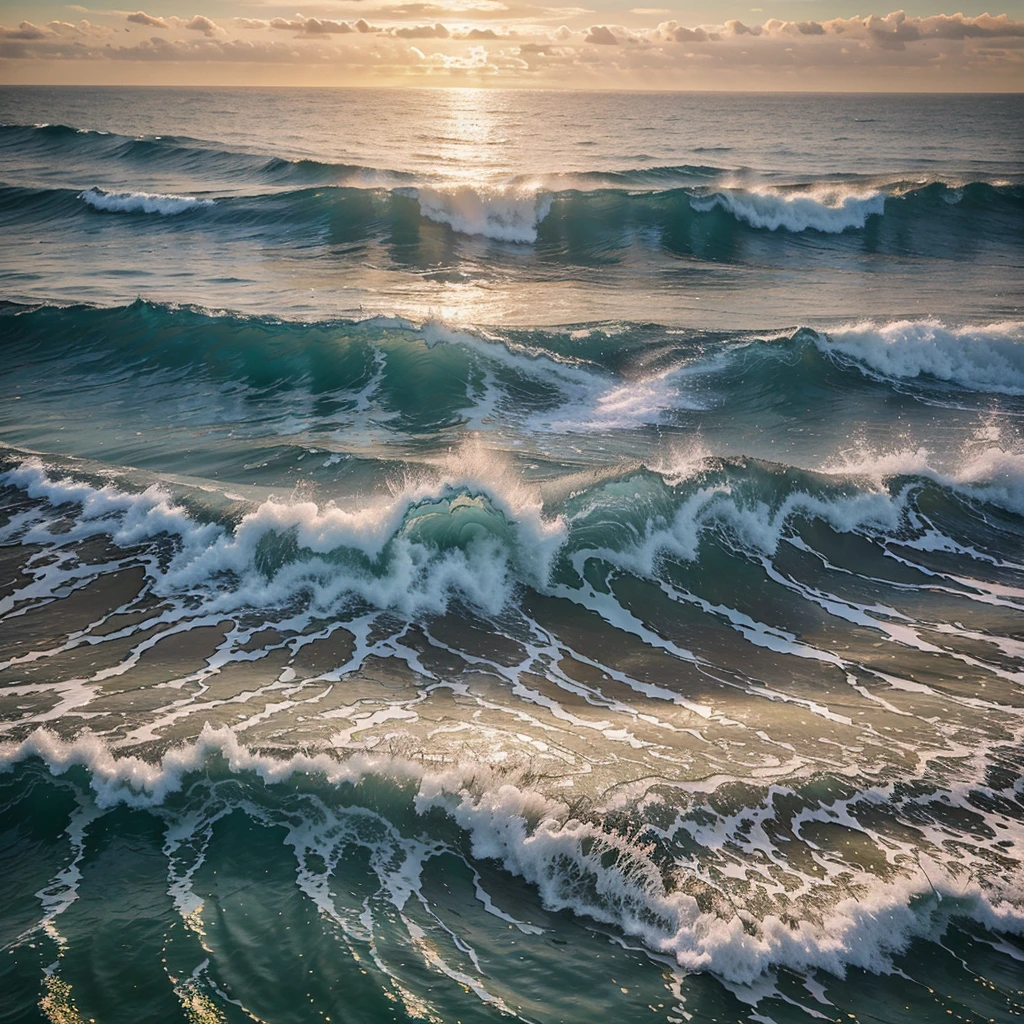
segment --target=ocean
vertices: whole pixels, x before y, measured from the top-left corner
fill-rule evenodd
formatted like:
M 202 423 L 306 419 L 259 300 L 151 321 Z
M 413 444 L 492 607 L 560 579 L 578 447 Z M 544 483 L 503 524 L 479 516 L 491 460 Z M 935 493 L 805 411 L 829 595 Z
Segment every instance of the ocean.
M 0 88 L 0 1021 L 5 1022 L 619 1022 L 1010 1022 L 1024 1007 L 1024 96 L 647 94 L 483 90 L 229 90 Z

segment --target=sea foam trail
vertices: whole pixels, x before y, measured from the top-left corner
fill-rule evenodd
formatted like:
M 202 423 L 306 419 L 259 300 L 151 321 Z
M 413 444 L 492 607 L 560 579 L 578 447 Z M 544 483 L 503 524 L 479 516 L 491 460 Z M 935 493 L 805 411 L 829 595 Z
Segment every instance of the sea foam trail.
M 850 229 L 864 228 L 869 217 L 884 214 L 885 197 L 882 192 L 844 192 L 830 187 L 784 192 L 766 188 L 728 189 L 691 199 L 691 206 L 699 212 L 708 212 L 718 206 L 752 227 L 776 231 L 780 229 L 795 233 L 813 230 L 824 233 L 838 234 Z
M 538 225 L 550 212 L 552 200 L 550 195 L 510 192 L 502 190 L 489 192 L 467 187 L 447 191 L 422 187 L 415 192 L 421 214 L 428 219 L 447 225 L 459 233 L 487 237 L 495 240 L 520 243 L 536 243 Z
M 473 858 L 493 860 L 535 887 L 548 910 L 565 910 L 617 928 L 642 940 L 652 952 L 671 956 L 686 970 L 709 972 L 733 984 L 750 985 L 773 969 L 824 970 L 843 977 L 851 966 L 884 973 L 915 938 L 938 941 L 954 919 L 974 921 L 993 932 L 1024 935 L 1020 868 L 996 884 L 959 880 L 943 865 L 931 861 L 927 873 L 919 867 L 883 880 L 845 864 L 835 868 L 857 871 L 858 898 L 826 899 L 813 914 L 787 920 L 772 913 L 757 916 L 744 909 L 725 914 L 705 909 L 684 888 L 693 867 L 684 858 L 669 869 L 676 885 L 669 885 L 652 847 L 604 824 L 598 812 L 577 818 L 567 803 L 515 782 L 492 767 L 476 763 L 440 772 L 406 761 L 360 752 L 342 761 L 328 753 L 276 757 L 244 746 L 231 729 L 206 725 L 195 741 L 165 750 L 159 762 L 115 753 L 99 736 L 86 732 L 69 741 L 40 728 L 21 741 L 0 743 L 0 773 L 36 758 L 55 776 L 77 766 L 86 769 L 96 805 L 104 809 L 123 804 L 138 808 L 157 808 L 183 789 L 189 777 L 209 770 L 211 758 L 221 758 L 234 776 L 250 775 L 270 786 L 301 776 L 332 788 L 374 776 L 413 784 L 416 811 L 442 810 L 468 834 Z M 800 811 L 798 829 L 816 821 L 849 820 L 849 807 L 826 803 Z M 418 888 L 418 871 L 405 881 Z M 727 819 L 719 821 L 728 835 L 731 825 Z M 849 889 L 849 876 L 839 891 Z
M 95 210 L 107 212 L 158 214 L 168 216 L 180 214 L 191 210 L 214 205 L 214 201 L 190 196 L 168 195 L 139 192 L 112 193 L 95 188 L 80 192 L 78 197 Z
M 815 338 L 820 351 L 830 356 L 840 355 L 853 361 L 866 373 L 888 378 L 911 379 L 926 376 L 953 383 L 972 391 L 1024 396 L 1024 322 L 1010 321 L 982 326 L 949 327 L 936 320 L 900 321 L 883 324 L 868 321 L 830 330 Z

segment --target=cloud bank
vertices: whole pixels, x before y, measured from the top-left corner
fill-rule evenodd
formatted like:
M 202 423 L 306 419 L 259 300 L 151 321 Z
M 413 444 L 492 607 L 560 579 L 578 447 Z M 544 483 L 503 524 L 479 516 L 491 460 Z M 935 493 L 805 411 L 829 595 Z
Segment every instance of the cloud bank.
M 0 76 L 13 81 L 11 68 L 25 69 L 35 63 L 73 62 L 77 65 L 174 65 L 186 81 L 189 67 L 249 68 L 259 82 L 259 67 L 318 69 L 322 76 L 346 84 L 410 81 L 443 83 L 467 78 L 504 85 L 677 88 L 913 88 L 943 90 L 962 88 L 1019 89 L 1024 81 L 1024 23 L 1005 14 L 910 16 L 903 12 L 824 20 L 746 22 L 732 19 L 719 24 L 684 25 L 674 20 L 654 21 L 663 9 L 639 8 L 630 13 L 653 21 L 644 27 L 586 21 L 584 9 L 509 6 L 496 0 L 468 0 L 454 8 L 431 2 L 377 8 L 354 20 L 315 17 L 213 18 L 198 14 L 188 18 L 145 11 L 104 13 L 101 21 L 0 24 Z

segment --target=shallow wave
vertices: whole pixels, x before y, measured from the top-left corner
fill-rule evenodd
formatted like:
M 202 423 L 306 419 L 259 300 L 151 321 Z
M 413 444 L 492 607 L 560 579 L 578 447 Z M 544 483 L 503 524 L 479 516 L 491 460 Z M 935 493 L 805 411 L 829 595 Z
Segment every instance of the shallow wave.
M 214 201 L 190 196 L 168 195 L 139 192 L 112 193 L 95 188 L 80 192 L 78 198 L 94 209 L 105 212 L 157 214 L 171 216 L 214 205 Z

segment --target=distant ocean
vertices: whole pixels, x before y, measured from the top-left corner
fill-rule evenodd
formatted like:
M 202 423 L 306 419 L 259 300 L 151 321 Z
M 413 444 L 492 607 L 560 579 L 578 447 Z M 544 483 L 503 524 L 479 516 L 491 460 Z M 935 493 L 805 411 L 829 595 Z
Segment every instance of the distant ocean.
M 592 94 L 498 91 L 151 90 L 0 88 L 0 1022 L 568 1022 L 1011 1022 L 1024 1008 L 1024 96 Z

